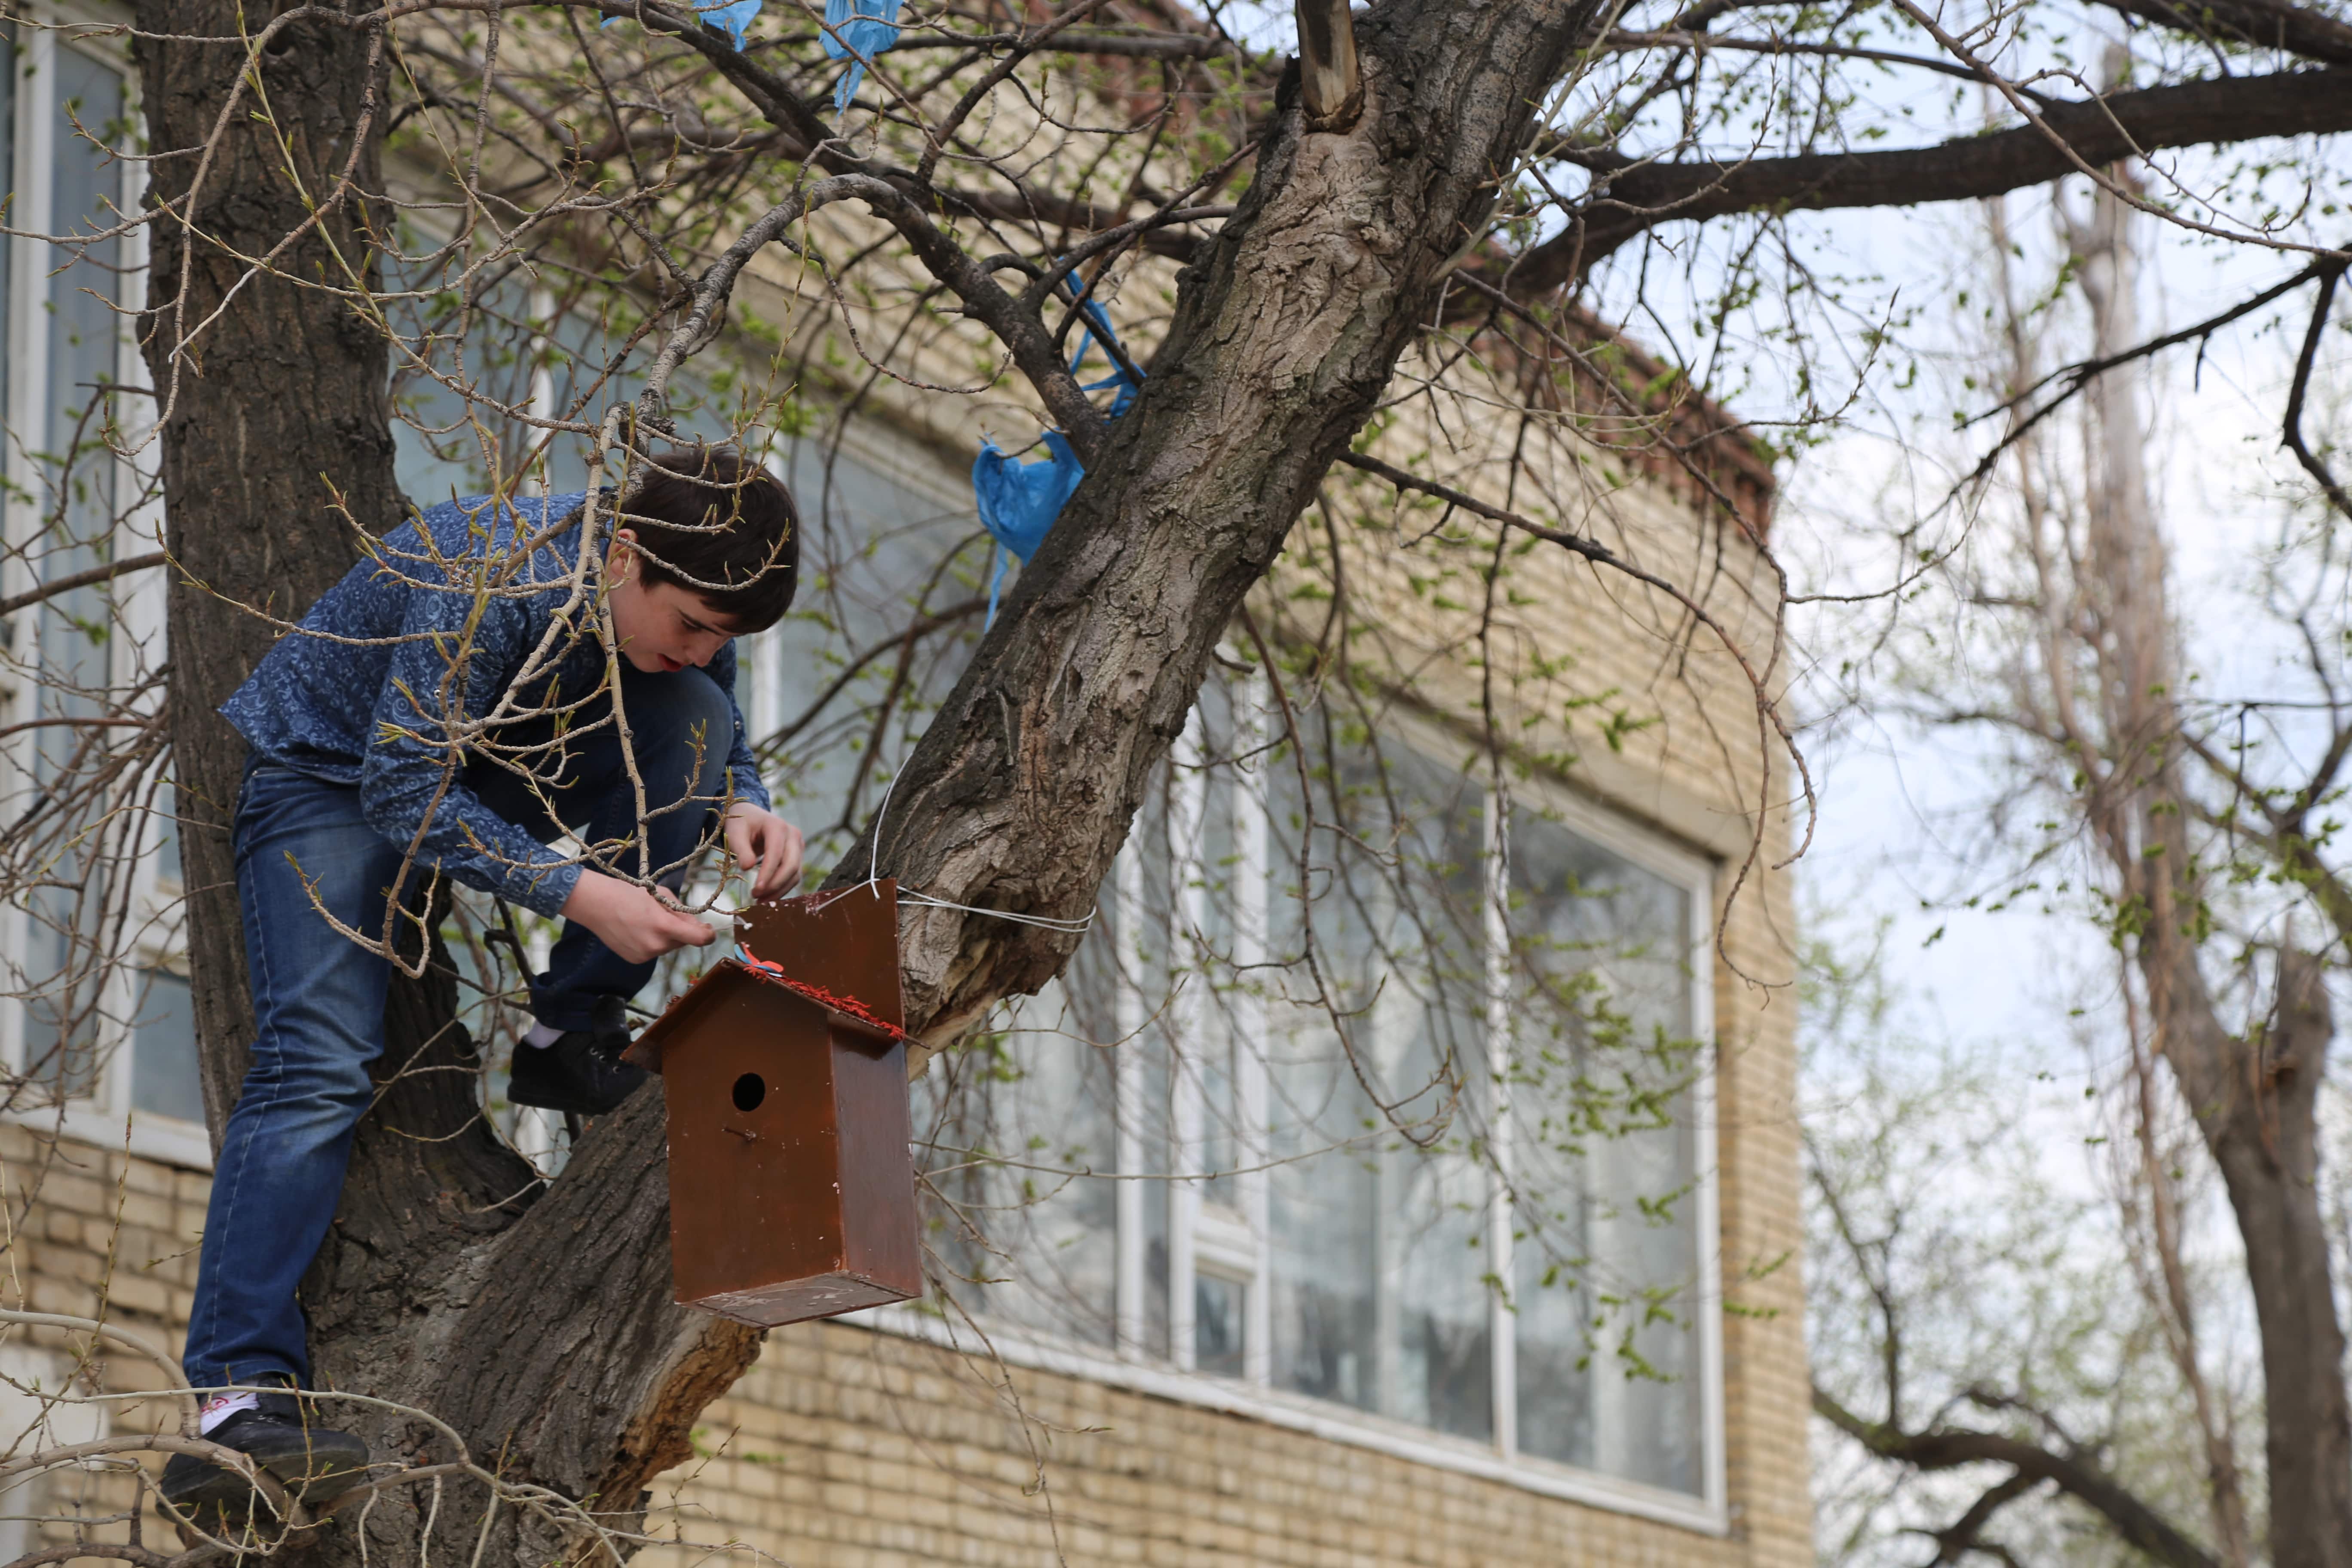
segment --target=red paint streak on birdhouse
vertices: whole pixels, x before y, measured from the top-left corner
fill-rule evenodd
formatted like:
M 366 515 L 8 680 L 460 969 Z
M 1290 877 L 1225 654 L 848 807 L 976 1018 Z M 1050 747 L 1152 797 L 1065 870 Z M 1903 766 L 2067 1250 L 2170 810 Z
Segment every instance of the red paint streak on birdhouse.
M 790 975 L 779 965 L 760 960 L 746 943 L 740 946 L 748 970 L 758 976 L 791 990 L 826 1009 L 865 1022 L 899 1041 L 908 1038 L 904 1029 L 879 1017 L 856 998 L 837 995 L 818 984 Z

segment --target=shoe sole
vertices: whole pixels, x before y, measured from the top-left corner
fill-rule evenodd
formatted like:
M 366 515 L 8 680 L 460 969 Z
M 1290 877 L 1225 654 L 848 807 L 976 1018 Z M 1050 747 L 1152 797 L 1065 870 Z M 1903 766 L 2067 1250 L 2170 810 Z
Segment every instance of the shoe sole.
M 627 1092 L 608 1101 L 585 1101 L 566 1097 L 561 1091 L 561 1086 L 541 1086 L 526 1079 L 509 1079 L 506 1097 L 509 1104 L 583 1116 L 604 1116 L 617 1110 L 645 1081 L 642 1075 L 630 1087 Z
M 320 1448 L 270 1457 L 250 1456 L 257 1468 L 279 1482 L 297 1501 L 312 1508 L 341 1495 L 366 1479 L 368 1460 L 364 1447 Z M 205 1510 L 217 1511 L 242 1505 L 254 1498 L 255 1489 L 244 1475 L 221 1466 L 208 1465 L 194 1484 L 176 1493 L 163 1492 L 163 1500 L 172 1508 L 201 1519 Z
M 625 1100 L 604 1104 L 587 1104 L 575 1101 L 566 1101 L 552 1096 L 535 1098 L 529 1092 L 517 1092 L 510 1084 L 506 1099 L 510 1104 L 584 1116 L 604 1116 L 616 1110 Z

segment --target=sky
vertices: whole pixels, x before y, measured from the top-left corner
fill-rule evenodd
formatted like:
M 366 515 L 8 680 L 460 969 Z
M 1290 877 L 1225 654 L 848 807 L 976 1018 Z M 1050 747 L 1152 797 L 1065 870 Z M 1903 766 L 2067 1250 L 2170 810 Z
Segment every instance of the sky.
M 2017 908 L 1995 914 L 1956 906 L 1952 894 L 1983 887 L 1982 860 L 1970 827 L 1979 807 L 2004 787 L 1999 761 L 1980 741 L 1850 716 L 1825 733 L 1816 700 L 1811 757 L 1822 777 L 1824 806 L 1819 841 L 1799 870 L 1809 904 L 1889 920 L 1888 955 L 1923 1010 L 1954 1039 L 2045 1040 L 2050 1056 L 2078 1059 L 2066 1013 L 2103 993 L 2104 940 L 2077 916 Z M 2207 692 L 2261 693 L 2278 689 L 2280 644 L 2249 630 L 2248 562 L 2278 529 L 2280 510 L 2270 491 L 2292 460 L 2277 449 L 2278 424 L 2300 316 L 2288 335 L 2251 326 L 2216 339 L 2200 364 L 2192 349 L 2171 353 L 2148 374 L 2158 510 L 2174 552 L 2173 589 L 2190 664 Z M 1930 459 L 1962 448 L 1937 432 L 1912 433 L 1907 452 L 1898 442 L 1903 419 L 1934 423 L 1950 389 L 1928 385 L 1907 399 L 1898 395 L 1787 468 L 1777 535 L 1800 592 L 1856 588 L 1856 534 L 1939 500 L 1951 469 Z M 2142 324 L 2151 334 L 2193 321 L 2301 266 L 2301 258 L 2271 252 L 2224 253 L 2143 220 Z M 1843 254 L 1889 279 L 1932 290 L 1963 243 L 1964 211 L 1859 214 L 1834 226 Z M 1843 616 L 1799 609 L 1793 617 L 1799 644 L 1812 658 L 1835 660 Z M 2052 229 L 2045 196 L 2014 203 L 2015 231 L 2031 241 Z

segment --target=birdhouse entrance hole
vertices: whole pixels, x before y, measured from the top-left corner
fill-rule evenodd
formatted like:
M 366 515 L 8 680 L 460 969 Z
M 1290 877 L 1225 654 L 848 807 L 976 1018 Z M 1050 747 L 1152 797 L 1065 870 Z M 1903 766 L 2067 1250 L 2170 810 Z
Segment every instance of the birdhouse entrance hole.
M 761 1077 L 755 1073 L 745 1072 L 735 1080 L 731 1095 L 733 1103 L 739 1110 L 748 1112 L 757 1109 L 766 1096 L 766 1085 Z

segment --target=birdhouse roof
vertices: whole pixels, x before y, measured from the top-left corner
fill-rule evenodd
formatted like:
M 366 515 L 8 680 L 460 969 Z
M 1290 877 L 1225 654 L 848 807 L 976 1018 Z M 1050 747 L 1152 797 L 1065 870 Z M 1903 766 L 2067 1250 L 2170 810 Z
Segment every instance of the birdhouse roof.
M 724 959 L 697 978 L 629 1047 L 624 1060 L 659 1072 L 663 1056 L 699 1016 L 747 985 L 760 987 L 793 1005 L 808 1008 L 835 1027 L 886 1043 L 895 1038 L 904 1018 L 897 942 L 896 882 L 885 880 L 872 887 L 765 901 L 738 914 L 738 934 L 750 956 L 845 999 L 871 1015 L 863 1018 L 764 978 L 734 956 Z
M 742 963 L 728 957 L 696 979 L 632 1044 L 624 1054 L 623 1060 L 657 1073 L 661 1071 L 664 1053 L 698 1015 L 740 986 L 763 984 Z M 780 993 L 785 999 L 814 1008 L 814 1005 L 803 1002 L 790 993 Z

